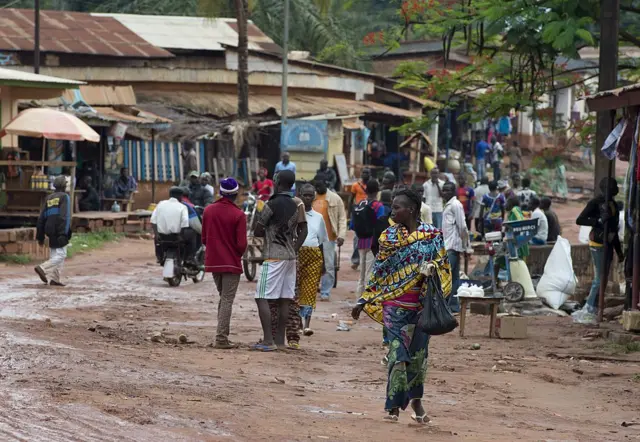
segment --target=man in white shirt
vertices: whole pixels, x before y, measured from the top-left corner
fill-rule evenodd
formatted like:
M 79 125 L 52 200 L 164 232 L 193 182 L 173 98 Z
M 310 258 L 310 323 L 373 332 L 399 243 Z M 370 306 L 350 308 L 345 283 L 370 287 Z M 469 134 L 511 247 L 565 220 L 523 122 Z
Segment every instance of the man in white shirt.
M 195 250 L 195 236 L 190 235 L 184 230 L 189 229 L 189 222 L 188 209 L 181 201 L 183 194 L 183 190 L 179 187 L 172 187 L 169 192 L 170 198 L 159 203 L 153 212 L 150 220 L 155 234 L 156 255 L 160 263 L 162 261 L 163 253 L 162 242 L 174 242 L 182 240 L 186 242 L 185 250 L 186 256 L 192 256 Z
M 213 179 L 210 173 L 209 172 L 205 172 L 201 174 L 200 178 L 202 186 L 209 192 L 212 198 L 215 198 L 215 191 L 212 185 Z
M 538 229 L 536 235 L 532 239 L 532 245 L 545 245 L 547 241 L 549 230 L 548 220 L 544 212 L 540 208 L 540 202 L 539 197 L 535 196 L 530 199 L 529 204 L 529 208 L 532 212 L 531 219 L 538 219 Z
M 443 195 L 442 190 L 444 183 L 439 177 L 440 173 L 438 168 L 434 167 L 431 171 L 431 179 L 423 184 L 424 193 L 424 202 L 428 205 L 431 210 L 432 214 L 433 225 L 438 228 L 442 228 L 443 208 Z
M 459 284 L 461 255 L 468 252 L 469 244 L 469 234 L 465 217 L 464 208 L 456 196 L 456 185 L 450 182 L 446 182 L 443 187 L 442 194 L 446 202 L 443 213 L 442 229 L 445 243 L 445 247 L 451 268 L 452 276 L 452 291 L 449 300 L 449 306 L 453 312 L 460 312 L 460 307 L 458 299 L 455 295 L 457 292 Z
M 433 224 L 432 210 L 424 201 L 424 187 L 417 184 L 412 185 L 412 190 L 416 192 L 421 198 L 423 200 L 420 209 L 421 221 L 427 224 Z
M 481 216 L 481 212 L 482 202 L 485 195 L 489 194 L 489 179 L 485 175 L 480 181 L 480 185 L 478 185 L 474 191 L 475 192 L 475 196 L 473 208 L 473 217 L 475 220 L 475 230 L 483 235 L 484 231 L 484 222 Z
M 491 145 L 490 154 L 491 162 L 493 169 L 494 175 L 493 177 L 494 181 L 499 181 L 501 177 L 501 166 L 502 160 L 504 153 L 504 149 L 495 136 L 491 137 Z

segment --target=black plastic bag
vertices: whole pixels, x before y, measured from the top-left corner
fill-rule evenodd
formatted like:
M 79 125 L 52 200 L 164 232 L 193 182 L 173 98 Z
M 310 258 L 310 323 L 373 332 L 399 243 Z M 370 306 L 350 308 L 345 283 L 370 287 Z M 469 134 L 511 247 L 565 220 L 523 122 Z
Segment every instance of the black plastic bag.
M 427 294 L 423 302 L 423 309 L 418 320 L 418 327 L 424 332 L 429 335 L 442 335 L 450 332 L 454 330 L 458 327 L 458 322 L 449 308 L 446 300 L 443 295 L 439 279 L 435 275 L 427 278 L 425 284 L 427 284 Z

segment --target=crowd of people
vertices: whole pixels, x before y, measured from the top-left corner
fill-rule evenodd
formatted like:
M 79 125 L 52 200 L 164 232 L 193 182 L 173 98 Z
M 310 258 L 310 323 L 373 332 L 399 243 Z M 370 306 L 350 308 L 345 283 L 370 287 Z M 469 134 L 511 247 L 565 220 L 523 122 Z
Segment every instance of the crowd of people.
M 410 406 L 413 420 L 422 423 L 427 420 L 422 399 L 429 338 L 416 325 L 423 300 L 431 290 L 440 290 L 447 298 L 453 312 L 460 310 L 456 297 L 448 295 L 457 291 L 462 257 L 469 252 L 474 231 L 481 233 L 499 230 L 504 220 L 538 219 L 539 228 L 534 243 L 543 244 L 555 240 L 561 230 L 549 198 L 540 198 L 530 187 L 530 180 L 514 173 L 509 180 L 490 180 L 478 161 L 478 183 L 474 187 L 465 175 L 442 174 L 437 167 L 431 168 L 429 180 L 422 185 L 404 186 L 390 170 L 383 173 L 379 182 L 367 167 L 361 171 L 360 179 L 351 186 L 352 204 L 346 206 L 335 190 L 337 177 L 326 161 L 322 161 L 313 180 L 296 184 L 296 166 L 285 153 L 271 181 L 265 169 L 261 169 L 252 189 L 263 203 L 253 234 L 264 239 L 261 270 L 258 274 L 255 298 L 263 336 L 251 348 L 263 352 L 300 348 L 301 336 L 313 336 L 312 319 L 318 300 L 329 301 L 335 282 L 336 249 L 344 244 L 349 227 L 355 234 L 352 267 L 359 270 L 357 302 L 352 314 L 356 320 L 363 311 L 383 326 L 382 341 L 389 349 L 384 361 L 389 369 L 385 410 L 390 420 L 397 421 L 400 411 Z M 231 314 L 242 271 L 242 259 L 247 247 L 247 219 L 237 203 L 240 187 L 234 177 L 221 180 L 215 202 L 211 176 L 191 170 L 182 185 L 170 188 L 170 198 L 157 204 L 151 220 L 157 239 L 181 237 L 190 264 L 200 238 L 205 254 L 205 271 L 212 274 L 219 297 L 215 347 L 219 349 L 237 348 L 237 343 L 229 341 Z M 59 273 L 71 233 L 68 223 L 68 197 L 62 189 L 62 180 L 54 183 L 58 192 L 50 195 L 38 226 L 38 240 L 50 236 L 51 260 L 35 268 L 42 281 L 61 286 Z M 499 177 L 500 150 L 486 144 L 486 159 Z M 162 250 L 158 242 L 157 254 L 160 261 Z M 126 171 L 122 171 L 122 185 L 126 180 Z

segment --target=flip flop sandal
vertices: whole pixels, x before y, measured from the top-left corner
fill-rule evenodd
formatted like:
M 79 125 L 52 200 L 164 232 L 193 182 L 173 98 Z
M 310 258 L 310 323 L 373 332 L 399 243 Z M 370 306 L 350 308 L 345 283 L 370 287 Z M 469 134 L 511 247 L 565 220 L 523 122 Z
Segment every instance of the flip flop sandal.
M 423 425 L 427 424 L 430 420 L 428 417 L 426 412 L 421 416 L 417 416 L 415 412 L 413 412 L 411 416 L 411 419 L 418 424 Z
M 214 348 L 219 349 L 235 349 L 239 347 L 238 344 L 229 342 L 217 342 L 214 344 Z
M 257 351 L 268 352 L 277 351 L 278 347 L 274 345 L 270 346 L 261 343 L 257 343 L 251 347 L 253 351 L 254 350 Z
M 388 423 L 397 423 L 399 419 L 399 416 L 395 415 L 388 415 L 384 417 L 384 421 Z

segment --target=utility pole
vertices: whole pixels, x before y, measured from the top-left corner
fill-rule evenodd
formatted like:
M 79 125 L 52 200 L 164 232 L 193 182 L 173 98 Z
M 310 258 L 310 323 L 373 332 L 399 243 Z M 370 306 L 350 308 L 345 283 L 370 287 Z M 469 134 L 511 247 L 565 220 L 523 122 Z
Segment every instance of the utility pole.
M 601 18 L 599 68 L 599 92 L 617 88 L 618 64 L 618 41 L 620 10 L 620 0 L 600 0 Z M 609 161 L 600 151 L 607 137 L 614 127 L 615 110 L 598 112 L 597 117 L 595 177 L 595 194 L 601 194 L 599 183 L 602 179 L 614 176 L 615 160 Z M 604 252 L 598 307 L 598 321 L 601 322 L 603 318 L 605 292 L 607 287 L 610 265 L 607 257 L 611 254 L 610 250 L 611 246 L 607 240 L 609 223 L 605 223 L 604 230 Z M 607 186 L 604 199 L 608 202 L 612 197 Z
M 287 122 L 288 106 L 288 51 L 289 29 L 290 0 L 284 0 L 284 23 L 283 46 L 283 55 L 282 78 L 282 94 L 281 117 L 283 129 Z
M 40 71 L 40 0 L 34 0 L 34 33 L 35 31 L 34 40 L 34 73 L 38 74 Z

